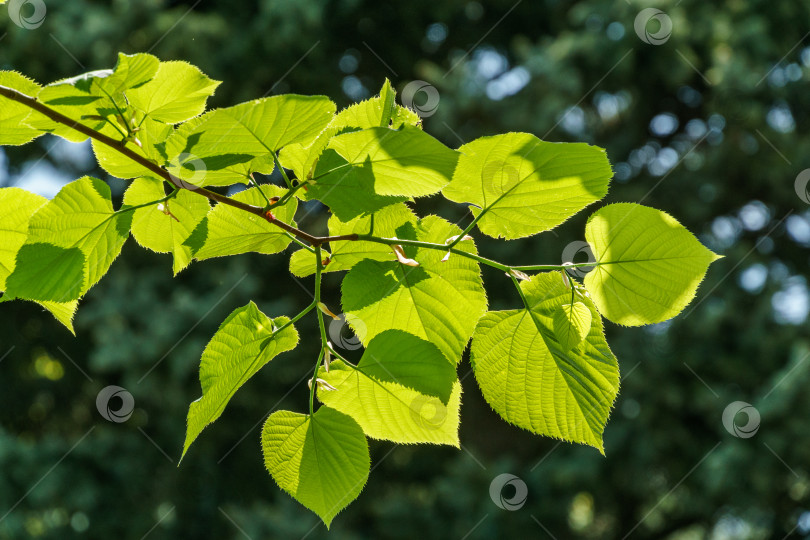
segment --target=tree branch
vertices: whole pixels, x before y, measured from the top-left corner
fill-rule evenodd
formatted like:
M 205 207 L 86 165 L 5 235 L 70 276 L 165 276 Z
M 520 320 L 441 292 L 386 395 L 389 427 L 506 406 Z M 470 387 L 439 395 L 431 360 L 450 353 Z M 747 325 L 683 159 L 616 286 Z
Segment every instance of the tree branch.
M 186 182 L 170 173 L 162 167 L 127 147 L 125 141 L 119 141 L 95 130 L 59 112 L 31 97 L 21 93 L 11 88 L 0 85 L 0 95 L 6 98 L 24 105 L 57 122 L 112 148 L 179 189 L 187 189 L 218 203 L 227 205 L 250 213 L 258 216 L 301 239 L 314 244 L 321 244 L 322 240 L 283 222 L 275 218 L 271 212 L 265 213 L 263 209 L 258 207 L 237 201 L 204 188 L 194 186 L 190 187 Z
M 568 267 L 598 266 L 598 263 L 585 263 L 565 265 L 510 266 L 454 247 L 475 225 L 485 213 L 484 210 L 450 246 L 412 240 L 379 237 L 368 234 L 353 234 L 321 237 L 312 235 L 276 218 L 272 211 L 232 199 L 201 187 L 191 186 L 156 163 L 137 153 L 126 145 L 126 141 L 119 141 L 63 114 L 43 103 L 14 89 L 0 85 L 0 96 L 24 105 L 36 111 L 57 123 L 64 125 L 115 150 L 169 183 L 176 189 L 184 189 L 196 193 L 220 204 L 227 205 L 260 217 L 283 230 L 301 244 L 300 239 L 312 245 L 306 249 L 317 252 L 322 244 L 338 241 L 366 241 L 390 245 L 407 245 L 453 253 L 506 272 L 512 269 L 530 271 L 558 270 Z M 291 199 L 294 192 L 307 182 L 301 182 L 271 207 Z M 287 181 L 286 174 L 281 167 L 277 157 L 273 152 L 274 160 Z

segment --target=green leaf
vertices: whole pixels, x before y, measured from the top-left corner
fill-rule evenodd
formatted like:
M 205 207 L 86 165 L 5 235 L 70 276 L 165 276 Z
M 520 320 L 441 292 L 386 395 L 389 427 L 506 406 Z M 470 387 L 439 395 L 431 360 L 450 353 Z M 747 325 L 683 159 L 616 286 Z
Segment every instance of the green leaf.
M 102 181 L 88 176 L 64 186 L 56 197 L 43 206 L 30 220 L 26 242 L 17 253 L 16 266 L 12 274 L 6 279 L 7 294 L 24 299 L 65 303 L 79 298 L 103 276 L 119 253 L 129 233 L 132 212 L 113 212 L 109 186 Z
M 165 151 L 163 147 L 167 139 L 173 132 L 172 127 L 146 117 L 143 121 L 135 122 L 140 125 L 135 135 L 140 145 L 131 140 L 127 140 L 125 144 L 126 148 L 154 163 L 163 164 L 165 160 Z M 128 179 L 143 176 L 154 176 L 155 173 L 126 156 L 121 154 L 119 150 L 111 147 L 94 139 L 92 143 L 92 148 L 100 166 L 111 175 L 119 178 Z
M 13 272 L 16 262 L 16 255 L 20 248 L 25 244 L 29 222 L 33 214 L 46 203 L 47 199 L 39 195 L 14 187 L 0 189 L 0 208 L 4 209 L 0 216 L 0 290 L 5 290 L 5 280 Z
M 190 404 L 187 421 L 187 431 L 181 461 L 190 446 L 206 426 L 218 419 L 237 390 L 266 364 L 281 353 L 295 349 L 299 339 L 296 329 L 291 325 L 281 330 L 290 320 L 284 316 L 270 320 L 251 301 L 247 306 L 236 309 L 221 325 L 203 352 L 200 368 L 200 380 L 202 388 L 202 397 Z
M 279 158 L 284 167 L 293 170 L 297 179 L 303 181 L 310 178 L 316 163 L 326 148 L 331 138 L 337 135 L 367 128 L 388 126 L 393 129 L 400 129 L 403 125 L 416 126 L 421 125 L 421 120 L 415 112 L 394 103 L 395 92 L 387 79 L 379 96 L 350 106 L 336 114 L 329 124 L 310 145 L 295 143 L 287 146 L 281 151 Z
M 35 302 L 38 304 L 49 312 L 75 336 L 75 331 L 73 325 L 73 321 L 78 305 L 78 300 L 74 300 L 66 303 L 48 302 Z
M 293 143 L 283 148 L 279 153 L 279 161 L 284 168 L 293 171 L 293 175 L 300 183 L 310 178 L 314 171 L 314 166 L 325 147 L 328 141 L 328 137 L 321 138 L 322 134 L 317 140 L 308 146 L 305 146 L 299 143 Z
M 220 83 L 205 76 L 197 67 L 182 61 L 160 62 L 159 68 L 153 79 L 137 89 L 129 90 L 126 94 L 131 106 L 140 111 L 154 120 L 170 124 L 182 122 L 199 115 L 204 111 L 208 97 L 212 95 Z
M 185 180 L 192 181 L 194 174 L 179 166 L 178 156 L 187 156 L 200 162 L 207 171 L 203 182 L 194 185 L 228 185 L 238 182 L 246 183 L 251 172 L 270 173 L 273 169 L 274 161 L 271 154 L 289 144 L 297 142 L 309 144 L 328 123 L 334 115 L 335 104 L 324 96 L 302 96 L 290 94 L 270 97 L 252 101 L 228 108 L 211 111 L 180 126 L 167 143 L 167 152 L 170 159 L 170 171 Z
M 300 277 L 306 277 L 315 273 L 316 267 L 314 259 L 313 252 L 306 249 L 301 249 L 292 253 L 290 260 L 290 272 L 294 275 Z M 331 255 L 326 249 L 322 248 L 321 252 L 326 261 Z
M 563 351 L 567 352 L 576 346 L 586 338 L 590 331 L 592 319 L 592 314 L 586 305 L 581 302 L 570 302 L 562 305 L 556 309 L 553 315 L 553 328 L 558 341 L 562 347 Z
M 121 107 L 125 104 L 123 97 L 125 90 L 138 88 L 142 86 L 153 78 L 159 69 L 159 60 L 154 56 L 144 53 L 128 55 L 119 52 L 117 64 L 113 71 L 109 76 L 97 79 L 102 94 L 109 96 Z
M 175 275 L 188 265 L 193 257 L 191 248 L 184 243 L 199 224 L 207 215 L 210 209 L 208 200 L 187 190 L 179 190 L 173 199 L 134 210 L 132 226 L 132 235 L 139 244 L 158 253 L 172 253 L 174 258 L 173 269 Z M 164 182 L 145 177 L 137 179 L 131 183 L 124 196 L 124 205 L 133 207 L 147 204 L 165 198 Z
M 329 260 L 323 272 L 330 272 L 348 270 L 361 261 L 366 259 L 382 261 L 392 261 L 392 252 L 389 246 L 375 242 L 357 241 L 330 241 L 331 253 L 323 253 Z M 415 226 L 417 218 L 405 204 L 400 203 L 385 208 L 373 214 L 373 234 L 384 237 L 399 237 L 401 229 L 403 235 Z M 333 215 L 328 219 L 329 236 L 353 234 L 369 234 L 372 230 L 372 215 L 359 217 L 344 223 L 337 216 Z M 290 269 L 295 276 L 304 277 L 315 273 L 315 259 L 308 250 L 299 250 L 292 254 Z
M 606 206 L 593 214 L 586 225 L 585 237 L 591 247 L 596 260 L 596 268 L 585 276 L 584 283 L 601 314 L 616 324 L 632 326 L 657 323 L 675 317 L 691 301 L 710 264 L 721 257 L 706 248 L 674 218 L 662 211 L 632 203 L 620 203 Z
M 85 125 L 106 135 L 119 139 L 123 138 L 122 133 L 126 133 L 125 120 L 118 116 L 114 103 L 106 96 L 101 93 L 97 81 L 110 75 L 111 70 L 100 70 L 83 74 L 73 78 L 60 80 L 42 87 L 36 96 L 37 100 L 70 118 L 75 119 Z M 73 142 L 81 142 L 87 139 L 86 135 L 53 120 L 31 109 L 30 114 L 25 120 L 26 124 L 37 130 L 47 132 Z
M 419 267 L 406 266 L 398 262 L 393 254 L 389 262 L 366 260 L 359 262 L 350 271 L 342 283 L 342 300 L 344 312 L 354 315 L 349 320 L 365 344 L 385 330 L 399 329 L 434 343 L 453 364 L 458 362 L 479 318 L 486 310 L 487 302 L 478 264 L 473 260 L 456 255 L 441 263 L 444 252 L 431 249 L 404 246 L 405 255 L 419 262 Z M 428 216 L 413 226 L 401 228 L 399 238 L 444 244 L 447 239 L 462 232 L 457 227 L 436 216 Z M 473 242 L 461 242 L 458 248 L 472 253 L 476 252 Z
M 260 217 L 223 204 L 217 204 L 185 243 L 193 249 L 193 256 L 198 260 L 250 252 L 273 254 L 283 251 L 291 241 L 290 236 L 281 229 Z M 256 186 L 234 195 L 231 199 L 258 206 L 263 206 L 267 203 Z M 294 217 L 297 207 L 297 201 L 292 199 L 284 205 L 273 209 L 276 218 L 295 227 Z M 284 195 L 284 189 L 271 185 L 262 185 L 261 188 L 268 198 Z
M 338 113 L 329 125 L 330 128 L 344 128 L 348 127 L 362 129 L 377 127 L 390 127 L 397 130 L 404 125 L 418 126 L 421 121 L 418 115 L 409 109 L 395 104 L 396 93 L 387 78 L 378 96 L 352 105 Z
M 11 188 L 0 188 L 0 207 L 5 209 L 0 218 L 0 290 L 4 290 L 6 278 L 12 273 L 16 265 L 16 259 L 18 251 L 25 243 L 27 237 L 28 225 L 33 214 L 47 202 L 47 198 L 12 186 Z M 75 334 L 73 329 L 72 320 L 79 303 L 75 300 L 67 303 L 45 302 L 37 302 L 48 311 L 71 332 Z
M 548 143 L 528 133 L 508 133 L 489 137 L 482 137 L 459 148 L 461 156 L 451 183 L 442 192 L 451 201 L 472 203 L 478 207 L 472 209 L 474 215 L 484 214 L 477 223 L 481 232 L 493 237 L 511 239 L 521 238 L 554 228 L 588 205 L 603 198 L 607 193 L 612 171 L 604 150 L 584 143 Z
M 584 296 L 579 299 L 591 312 L 591 325 L 586 338 L 567 352 L 553 328 L 554 315 L 563 305 L 570 303 L 571 291 L 565 285 L 559 272 L 539 274 L 519 285 L 530 309 L 489 312 L 482 317 L 475 331 L 471 348 L 471 361 L 476 378 L 486 400 L 506 421 L 535 433 L 593 446 L 603 452 L 602 434 L 619 386 L 618 364 L 604 338 L 601 320 L 592 302 Z
M 29 142 L 41 135 L 40 131 L 28 126 L 24 121 L 29 115 L 31 110 L 25 105 L 12 101 L 0 96 L 0 145 L 21 145 Z M 14 89 L 30 97 L 35 97 L 41 88 L 38 84 L 17 72 L 9 71 L 0 71 L 0 85 Z
M 333 409 L 323 406 L 311 416 L 285 411 L 277 411 L 269 416 L 262 430 L 262 446 L 266 468 L 279 486 L 304 506 L 316 513 L 328 528 L 336 515 L 359 495 L 367 481 L 370 470 L 370 459 L 367 441 L 360 426 L 350 417 Z
M 360 167 L 348 167 L 346 160 L 333 150 L 327 149 L 318 157 L 314 174 L 323 176 L 314 183 L 310 181 L 304 197 L 308 200 L 318 200 L 327 205 L 332 213 L 344 221 L 349 221 L 359 216 L 371 214 L 391 205 L 408 200 L 406 196 L 385 196 L 377 194 L 374 190 L 375 177 L 370 166 Z
M 426 196 L 437 192 L 449 182 L 455 168 L 459 155 L 416 127 L 405 126 L 399 131 L 378 127 L 338 135 L 330 139 L 326 150 L 317 163 L 312 183 L 308 186 L 307 196 L 321 201 L 343 220 L 347 221 L 361 214 L 373 212 L 408 197 Z
M 122 139 L 139 124 L 141 118 L 134 118 L 128 108 L 125 92 L 130 89 L 139 87 L 151 79 L 158 69 L 159 62 L 157 58 L 148 54 L 127 55 L 119 53 L 118 62 L 114 70 L 99 70 L 86 73 L 75 77 L 54 82 L 42 88 L 37 96 L 38 100 L 61 113 L 111 137 Z M 86 141 L 87 136 L 65 125 L 58 123 L 34 110 L 25 122 L 32 127 L 49 132 L 74 142 Z
M 7 279 L 7 289 L 6 294 L 13 298 L 19 298 L 37 301 L 55 301 L 61 303 L 80 298 L 86 290 L 89 263 L 81 249 L 77 247 L 66 248 L 47 243 L 26 243 L 17 253 L 15 270 Z
M 367 436 L 402 443 L 429 443 L 459 446 L 458 433 L 461 386 L 457 379 L 454 367 L 447 361 L 435 345 L 410 334 L 397 330 L 388 330 L 372 339 L 356 367 L 338 360 L 332 361 L 328 374 L 323 367 L 318 376 L 338 390 L 318 390 L 318 397 L 324 404 L 348 415 L 358 422 Z

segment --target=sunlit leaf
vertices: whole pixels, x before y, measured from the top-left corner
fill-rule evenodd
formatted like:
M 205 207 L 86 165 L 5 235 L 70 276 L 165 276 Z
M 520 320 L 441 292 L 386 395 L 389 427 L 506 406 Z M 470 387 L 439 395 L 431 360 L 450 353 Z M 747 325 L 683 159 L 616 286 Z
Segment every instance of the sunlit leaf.
M 531 235 L 554 228 L 586 206 L 604 197 L 607 193 L 612 171 L 604 150 L 600 148 L 581 143 L 548 143 L 528 133 L 509 133 L 478 139 L 459 148 L 461 156 L 452 181 L 442 192 L 451 201 L 473 203 L 472 213 L 476 216 L 483 215 L 478 222 L 478 228 L 485 234 L 498 238 L 514 239 Z
M 132 216 L 132 212 L 115 212 L 112 206 L 110 188 L 102 181 L 88 176 L 64 186 L 53 200 L 42 206 L 30 220 L 26 242 L 17 253 L 16 266 L 12 274 L 6 279 L 7 294 L 24 299 L 63 303 L 78 299 L 103 276 L 119 253 L 128 235 Z
M 329 206 L 342 220 L 347 221 L 361 214 L 373 212 L 408 197 L 426 196 L 438 192 L 449 182 L 458 161 L 458 154 L 421 130 L 410 126 L 405 126 L 400 130 L 392 130 L 385 127 L 372 128 L 341 134 L 330 139 L 326 150 L 317 163 L 312 182 L 308 187 L 307 197 L 320 200 Z
M 17 188 L 0 188 L 0 208 L 5 209 L 0 215 L 0 291 L 5 290 L 5 280 L 13 272 L 16 265 L 17 252 L 26 242 L 28 226 L 32 215 L 47 202 L 45 198 L 36 194 Z M 64 303 L 50 302 L 37 302 L 43 307 L 53 314 L 55 318 L 65 326 L 73 334 L 72 320 L 78 305 L 76 300 Z
M 356 264 L 345 277 L 342 286 L 343 311 L 354 316 L 349 322 L 356 328 L 362 325 L 362 332 L 357 332 L 365 344 L 384 331 L 392 329 L 402 330 L 434 343 L 451 363 L 458 363 L 479 318 L 486 310 L 487 302 L 477 262 L 461 256 L 450 257 L 448 261 L 442 263 L 443 253 L 434 249 L 418 248 L 404 245 L 405 254 L 419 263 L 417 267 L 403 265 L 395 260 L 388 262 L 365 260 Z M 414 226 L 401 228 L 400 238 L 443 244 L 446 239 L 461 232 L 457 227 L 435 216 L 427 216 Z M 474 253 L 475 248 L 472 242 L 462 242 L 457 248 Z
M 377 335 L 369 344 L 357 366 L 353 366 L 338 360 L 333 361 L 328 372 L 322 368 L 318 376 L 334 387 L 334 391 L 318 391 L 318 397 L 326 405 L 349 415 L 358 422 L 367 436 L 402 443 L 423 443 L 446 444 L 459 447 L 458 434 L 461 386 L 457 379 L 454 367 L 445 358 L 436 346 L 411 334 L 397 330 L 390 330 Z
M 293 326 L 279 330 L 289 319 L 285 317 L 270 319 L 260 311 L 254 303 L 250 303 L 234 311 L 220 326 L 203 353 L 200 366 L 200 380 L 202 387 L 202 397 L 191 403 L 188 414 L 186 437 L 181 458 L 205 427 L 218 419 L 237 390 L 260 369 L 277 355 L 295 348 L 298 342 L 298 334 Z
M 273 254 L 284 250 L 292 240 L 283 230 L 260 217 L 224 204 L 219 204 L 214 207 L 186 241 L 186 245 L 192 249 L 193 256 L 198 260 L 250 252 Z M 258 206 L 265 206 L 265 200 L 256 186 L 243 191 L 233 196 L 234 200 Z M 296 225 L 293 219 L 298 202 L 293 198 L 286 205 L 272 209 L 276 218 L 288 224 Z M 260 187 L 268 198 L 283 195 L 283 189 L 270 185 L 264 185 Z
M 584 303 L 577 301 L 563 304 L 553 313 L 553 328 L 558 341 L 566 352 L 575 347 L 586 338 L 590 331 L 592 319 L 592 313 Z
M 336 106 L 328 98 L 320 96 L 302 96 L 290 94 L 263 98 L 231 107 L 212 111 L 181 125 L 167 143 L 167 152 L 172 173 L 197 185 L 228 185 L 239 182 L 246 183 L 251 172 L 271 173 L 275 164 L 271 154 L 292 143 L 309 144 L 332 119 Z M 180 166 L 188 160 L 198 162 L 191 171 Z M 206 172 L 203 180 L 198 182 L 194 177 L 201 168 Z
M 570 300 L 571 292 L 564 284 L 558 271 L 536 275 L 529 281 L 521 281 L 520 286 L 530 308 L 489 312 L 482 317 L 475 331 L 471 348 L 471 360 L 477 381 L 487 402 L 508 422 L 538 434 L 593 446 L 603 452 L 602 434 L 619 386 L 618 364 L 604 338 L 601 318 L 589 299 L 582 297 L 579 301 L 591 311 L 591 324 L 586 338 L 568 351 L 554 330 L 554 314 Z
M 415 226 L 417 219 L 413 212 L 404 204 L 396 204 L 387 207 L 373 214 L 373 218 L 369 216 L 359 217 L 344 223 L 334 214 L 329 220 L 329 234 L 333 236 L 352 234 L 371 234 L 373 225 L 373 234 L 384 237 L 396 237 L 409 231 Z M 395 259 L 390 246 L 374 242 L 360 241 L 336 241 L 330 243 L 331 253 L 326 252 L 325 256 L 329 258 L 323 272 L 328 272 L 348 270 L 362 260 L 390 261 Z M 302 277 L 315 273 L 315 260 L 308 250 L 298 250 L 291 257 L 290 269 L 293 274 Z
M 631 203 L 620 203 L 607 206 L 592 214 L 586 226 L 585 237 L 592 249 L 597 267 L 585 276 L 584 283 L 601 314 L 615 323 L 632 326 L 656 323 L 675 317 L 691 301 L 710 264 L 720 257 L 705 247 L 673 217 L 659 210 Z
M 278 485 L 303 505 L 317 514 L 328 528 L 336 515 L 359 495 L 367 481 L 370 469 L 370 459 L 367 441 L 360 426 L 351 417 L 323 405 L 313 416 L 278 410 L 269 416 L 262 430 L 262 445 L 266 467 Z
M 138 88 L 127 91 L 126 95 L 131 106 L 154 120 L 171 124 L 182 122 L 201 114 L 205 109 L 207 99 L 212 95 L 220 83 L 205 76 L 197 67 L 182 61 L 161 62 L 153 79 Z
M 188 190 L 179 190 L 173 199 L 160 203 L 153 203 L 166 197 L 164 182 L 149 178 L 140 178 L 131 183 L 124 196 L 124 204 L 128 206 L 147 206 L 134 210 L 132 225 L 132 235 L 139 244 L 156 252 L 173 254 L 173 270 L 176 275 L 192 261 L 192 251 L 190 247 L 184 243 L 199 224 L 207 215 L 210 209 L 208 200 Z
M 24 105 L 0 96 L 0 145 L 21 145 L 29 142 L 42 134 L 39 130 L 30 127 L 23 121 L 29 116 L 31 109 Z M 0 85 L 11 88 L 30 97 L 36 96 L 40 88 L 38 84 L 17 72 L 9 71 L 0 71 Z

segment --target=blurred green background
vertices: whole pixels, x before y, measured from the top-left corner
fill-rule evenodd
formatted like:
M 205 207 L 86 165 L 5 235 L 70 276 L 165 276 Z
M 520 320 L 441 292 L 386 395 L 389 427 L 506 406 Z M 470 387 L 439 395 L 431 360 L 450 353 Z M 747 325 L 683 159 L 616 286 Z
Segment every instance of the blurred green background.
M 210 105 L 225 106 L 270 93 L 327 94 L 341 106 L 375 94 L 387 76 L 400 91 L 413 79 L 436 87 L 440 102 L 423 126 L 453 148 L 482 135 L 522 130 L 552 141 L 585 141 L 605 147 L 616 171 L 608 201 L 638 201 L 670 212 L 724 258 L 712 266 L 692 305 L 672 322 L 633 330 L 606 323 L 608 339 L 622 367 L 622 388 L 605 432 L 606 458 L 595 450 L 531 435 L 502 422 L 482 399 L 466 361 L 458 369 L 464 385 L 460 449 L 371 442 L 373 471 L 362 495 L 326 530 L 317 518 L 279 490 L 264 469 L 259 443 L 260 422 L 274 409 L 306 410 L 306 381 L 317 351 L 312 317 L 301 321 L 302 345 L 269 364 L 236 395 L 220 420 L 207 429 L 178 469 L 188 404 L 201 394 L 196 370 L 205 343 L 228 313 L 252 299 L 269 315 L 293 314 L 309 302 L 312 279 L 297 281 L 287 272 L 288 253 L 271 257 L 243 256 L 195 264 L 172 280 L 169 256 L 148 253 L 130 241 L 106 278 L 81 302 L 74 337 L 33 303 L 2 304 L 0 315 L 0 538 L 327 538 L 606 538 L 736 539 L 801 538 L 810 534 L 810 342 L 807 278 L 810 259 L 810 197 L 801 172 L 810 167 L 810 3 L 751 0 L 657 2 L 533 0 L 371 2 L 366 0 L 203 1 L 45 0 L 47 15 L 39 28 L 22 29 L 0 12 L 0 69 L 16 69 L 44 83 L 92 69 L 113 67 L 117 51 L 188 60 L 223 83 Z M 108 180 L 119 197 L 125 184 L 97 169 L 88 147 L 43 138 L 28 146 L 0 150 L 0 186 L 18 185 L 51 196 L 66 182 L 88 173 Z M 508 263 L 559 263 L 565 246 L 582 238 L 586 211 L 556 230 L 524 241 L 498 242 L 478 238 L 482 253 Z M 98 391 L 112 384 L 126 388 L 135 398 L 135 412 L 126 423 L 109 423 L 95 410 Z M 503 511 L 490 498 L 490 484 L 501 473 L 514 474 L 529 490 L 524 507 Z M 742 438 L 723 427 L 723 412 L 736 401 L 749 403 L 759 430 Z M 507 278 L 484 269 L 491 309 L 515 307 L 519 301 Z M 437 198 L 419 202 L 417 211 L 468 223 L 464 211 Z M 303 228 L 323 232 L 327 215 L 321 206 L 304 209 Z M 326 279 L 327 303 L 339 307 L 339 275 Z

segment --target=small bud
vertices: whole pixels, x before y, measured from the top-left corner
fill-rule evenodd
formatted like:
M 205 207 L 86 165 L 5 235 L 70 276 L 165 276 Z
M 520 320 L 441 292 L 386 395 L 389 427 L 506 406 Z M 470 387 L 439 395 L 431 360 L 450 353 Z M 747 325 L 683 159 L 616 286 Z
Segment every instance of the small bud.
M 512 276 L 519 280 L 524 281 L 529 281 L 530 277 L 525 273 L 521 271 L 514 269 L 510 269 L 510 271 L 505 275 L 510 276 Z
M 458 239 L 460 235 L 456 235 L 451 237 L 446 240 L 445 244 L 448 245 L 454 242 Z M 474 240 L 472 236 L 468 235 L 464 235 L 464 237 L 460 239 L 463 241 Z
M 572 267 L 574 263 L 570 262 L 563 262 L 561 266 L 565 267 L 564 270 L 566 272 L 574 272 L 576 267 Z
M 328 340 L 325 349 L 323 364 L 325 371 L 329 373 L 330 366 L 332 358 L 332 354 L 331 350 L 332 346 Z
M 265 214 L 265 218 L 269 221 L 275 221 L 276 219 L 272 211 L 267 211 Z
M 168 204 L 158 203 L 157 208 L 160 211 L 166 215 L 169 216 L 175 220 L 175 221 L 180 222 L 180 221 L 177 217 L 173 215 L 169 209 Z
M 331 258 L 329 257 L 327 257 L 321 261 L 322 266 L 325 267 L 331 262 Z
M 564 284 L 566 288 L 571 288 L 570 280 L 569 279 L 565 271 L 561 272 L 563 283 Z
M 336 315 L 322 302 L 318 302 L 318 308 L 324 313 L 328 315 L 334 319 L 335 320 L 340 320 L 340 317 Z
M 441 260 L 441 262 L 446 262 L 449 260 L 451 253 L 449 250 Z
M 407 258 L 401 245 L 392 245 L 391 247 L 400 263 L 405 265 L 415 267 L 419 266 L 419 263 L 413 259 Z
M 316 378 L 316 384 L 319 391 L 334 391 L 338 389 L 321 378 Z M 313 379 L 310 378 L 308 381 L 308 388 L 311 389 L 312 387 L 312 383 Z
M 278 202 L 280 198 L 276 196 L 272 197 L 269 200 L 271 204 L 274 204 Z

